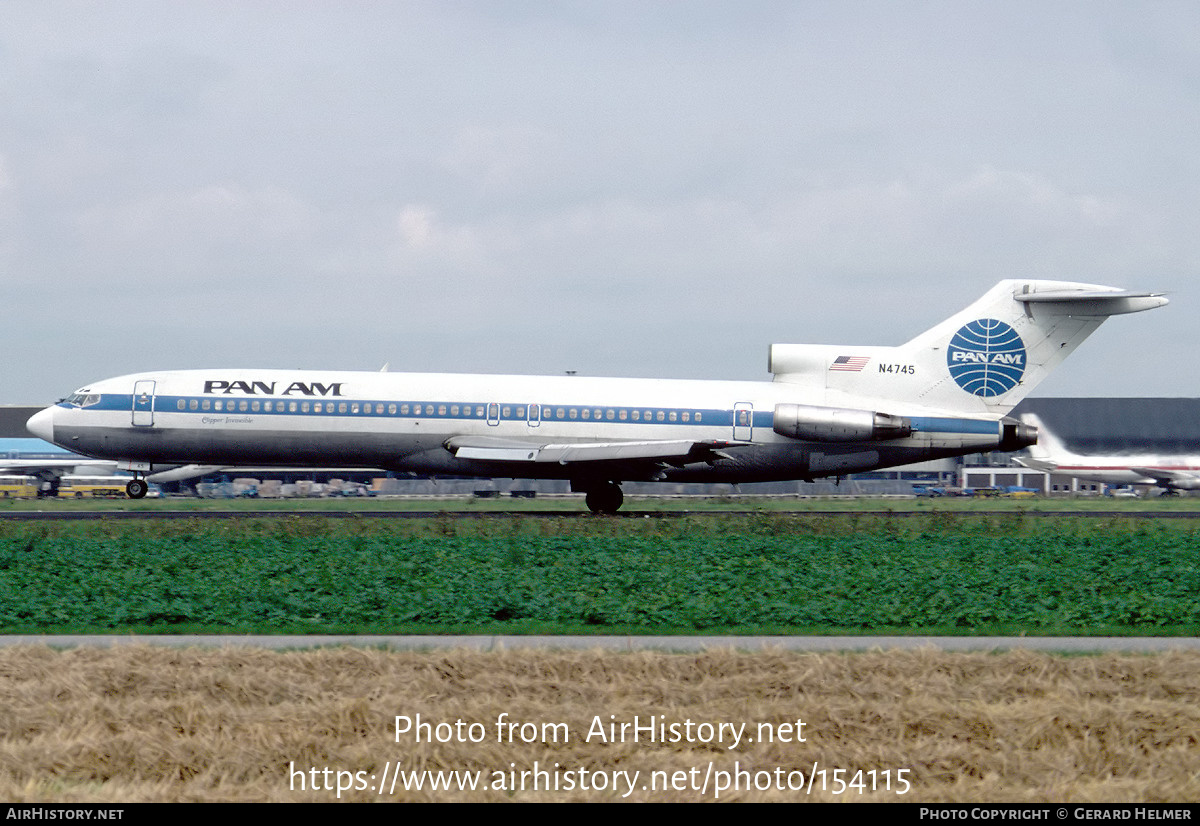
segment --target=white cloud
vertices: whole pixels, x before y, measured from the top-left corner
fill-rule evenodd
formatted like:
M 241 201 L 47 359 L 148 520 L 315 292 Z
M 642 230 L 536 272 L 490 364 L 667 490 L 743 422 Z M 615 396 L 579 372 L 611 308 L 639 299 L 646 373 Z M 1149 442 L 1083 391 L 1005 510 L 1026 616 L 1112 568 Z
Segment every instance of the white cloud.
M 406 247 L 414 249 L 420 249 L 427 248 L 433 241 L 434 227 L 433 229 L 434 214 L 433 210 L 427 207 L 408 205 L 401 210 L 397 220 L 397 224 L 402 244 Z

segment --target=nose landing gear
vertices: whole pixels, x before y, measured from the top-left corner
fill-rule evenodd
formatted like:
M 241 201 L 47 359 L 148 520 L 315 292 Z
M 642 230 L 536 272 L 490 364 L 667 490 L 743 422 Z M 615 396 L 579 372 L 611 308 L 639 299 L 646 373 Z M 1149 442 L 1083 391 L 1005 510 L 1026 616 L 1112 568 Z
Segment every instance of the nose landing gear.
M 127 497 L 131 499 L 140 499 L 145 497 L 148 490 L 148 486 L 147 482 L 139 477 L 136 477 L 127 483 L 126 488 Z

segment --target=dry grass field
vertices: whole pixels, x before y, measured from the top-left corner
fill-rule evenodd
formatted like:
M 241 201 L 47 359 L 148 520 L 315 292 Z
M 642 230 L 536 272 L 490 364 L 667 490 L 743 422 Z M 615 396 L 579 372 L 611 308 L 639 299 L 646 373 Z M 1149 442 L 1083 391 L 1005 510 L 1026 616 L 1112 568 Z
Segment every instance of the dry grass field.
M 0 799 L 28 802 L 435 800 L 478 801 L 628 801 L 1175 802 L 1200 800 L 1200 653 L 1063 657 L 1035 653 L 953 654 L 925 651 L 830 654 L 708 652 L 693 654 L 516 651 L 397 652 L 348 648 L 286 652 L 121 646 L 113 649 L 8 648 L 0 652 Z M 439 776 L 451 789 L 430 790 Z

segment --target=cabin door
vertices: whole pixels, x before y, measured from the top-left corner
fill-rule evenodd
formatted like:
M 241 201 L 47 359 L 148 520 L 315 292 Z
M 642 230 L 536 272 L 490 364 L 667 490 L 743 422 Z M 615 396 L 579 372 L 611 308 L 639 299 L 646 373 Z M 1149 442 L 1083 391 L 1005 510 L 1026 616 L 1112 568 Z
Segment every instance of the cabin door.
M 751 403 L 736 403 L 734 408 L 733 429 L 732 438 L 736 441 L 751 441 L 753 433 L 753 407 Z
M 155 381 L 151 380 L 140 380 L 135 382 L 132 403 L 132 425 L 147 427 L 154 425 L 154 403 Z

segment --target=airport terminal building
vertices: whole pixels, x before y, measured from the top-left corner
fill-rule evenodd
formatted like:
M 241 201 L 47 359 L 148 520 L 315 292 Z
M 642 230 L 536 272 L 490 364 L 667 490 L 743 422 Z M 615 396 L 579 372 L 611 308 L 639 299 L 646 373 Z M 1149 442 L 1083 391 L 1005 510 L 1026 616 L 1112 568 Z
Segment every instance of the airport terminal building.
M 1082 454 L 1200 455 L 1200 398 L 1028 398 L 1015 407 L 1013 414 L 1034 413 L 1071 451 Z M 668 495 L 717 494 L 827 495 L 832 494 L 908 494 L 915 484 L 980 488 L 1012 485 L 1033 488 L 1046 493 L 1101 493 L 1101 484 L 1032 470 L 1016 465 L 1008 454 L 978 454 L 849 476 L 841 480 L 825 479 L 809 483 L 800 481 L 742 484 L 737 486 L 661 483 L 623 483 L 627 493 Z M 437 495 L 454 494 L 530 495 L 568 492 L 568 482 L 549 480 L 424 479 L 401 474 L 381 478 L 378 471 L 318 471 L 298 470 L 277 473 L 286 482 L 312 481 L 323 482 L 331 475 L 374 486 L 380 493 Z M 37 442 L 25 429 L 26 420 L 41 408 L 33 406 L 0 406 L 0 456 L 13 459 L 18 448 L 28 459 Z M 60 455 L 59 449 L 46 444 L 47 455 Z M 206 478 L 209 483 L 229 480 Z

